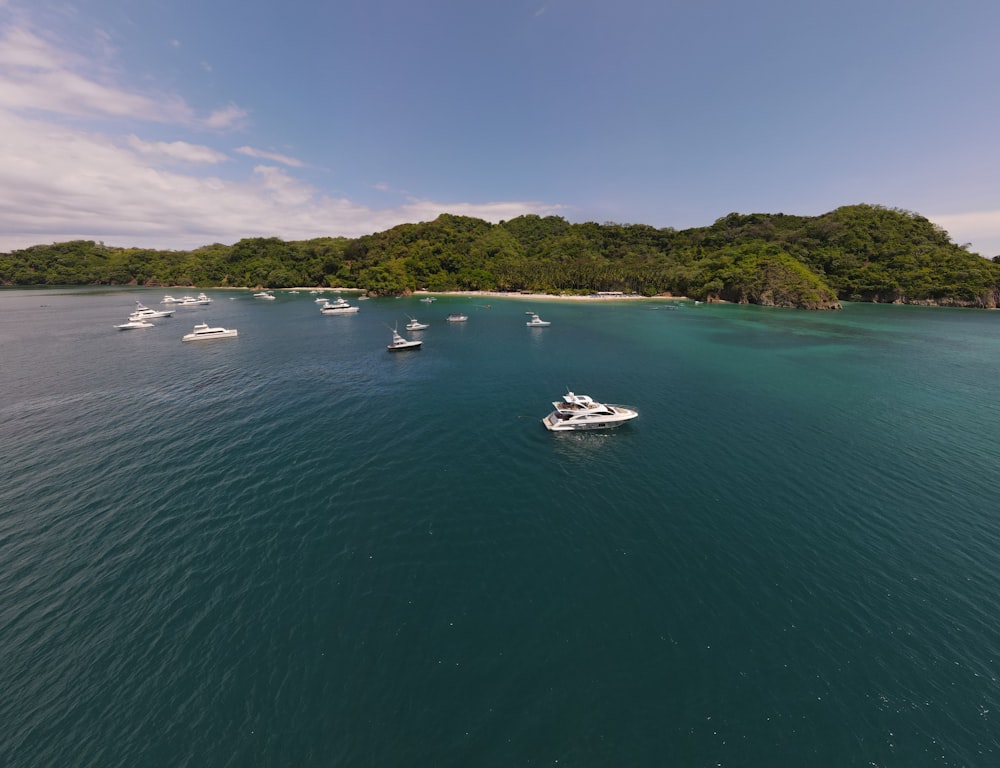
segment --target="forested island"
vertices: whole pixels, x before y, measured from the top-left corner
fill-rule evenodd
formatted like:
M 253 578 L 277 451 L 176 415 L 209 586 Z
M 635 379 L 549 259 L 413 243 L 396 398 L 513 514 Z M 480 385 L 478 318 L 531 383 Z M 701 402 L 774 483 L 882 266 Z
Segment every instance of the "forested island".
M 696 299 L 818 309 L 840 308 L 840 300 L 928 304 L 988 308 L 1000 306 L 1000 255 L 990 261 L 952 242 L 946 232 L 917 213 L 862 203 L 813 217 L 781 214 L 730 214 L 705 227 L 677 230 L 637 224 L 570 223 L 561 217 L 528 215 L 494 224 L 475 218 L 443 214 L 431 222 L 398 225 L 386 231 L 356 238 L 326 237 L 293 242 L 274 238 L 246 238 L 232 245 L 214 244 L 187 251 L 110 247 L 87 240 L 33 246 L 0 255 L 0 284 L 8 286 L 51 285 L 111 285 L 282 288 L 300 286 L 357 288 L 374 295 L 403 295 L 417 290 L 529 292 L 568 295 L 616 290 L 645 296 L 682 295 Z

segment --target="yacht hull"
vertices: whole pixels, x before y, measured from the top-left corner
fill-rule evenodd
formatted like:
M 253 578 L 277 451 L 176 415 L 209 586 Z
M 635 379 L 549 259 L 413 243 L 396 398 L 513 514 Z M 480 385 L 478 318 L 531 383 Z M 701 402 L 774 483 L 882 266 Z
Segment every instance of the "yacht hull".
M 620 427 L 635 418 L 639 414 L 629 411 L 628 415 L 622 414 L 614 417 L 604 416 L 590 420 L 571 421 L 560 418 L 558 412 L 554 411 L 542 420 L 543 424 L 551 431 L 580 431 L 603 430 Z

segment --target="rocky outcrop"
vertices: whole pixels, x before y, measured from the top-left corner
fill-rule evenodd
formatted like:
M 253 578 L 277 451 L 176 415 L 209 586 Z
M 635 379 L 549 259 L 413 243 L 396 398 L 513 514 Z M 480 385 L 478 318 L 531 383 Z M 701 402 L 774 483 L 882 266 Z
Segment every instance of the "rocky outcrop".
M 772 253 L 765 255 L 749 255 L 741 258 L 717 295 L 719 299 L 736 303 L 818 310 L 842 309 L 842 305 L 834 291 L 825 284 L 822 279 L 786 253 Z
M 858 293 L 841 297 L 845 300 L 861 302 L 903 304 L 930 306 L 962 308 L 995 309 L 1000 308 L 1000 288 L 994 288 L 978 295 L 962 297 L 953 295 L 936 297 L 911 297 L 900 291 L 894 291 L 889 293 L 873 292 Z

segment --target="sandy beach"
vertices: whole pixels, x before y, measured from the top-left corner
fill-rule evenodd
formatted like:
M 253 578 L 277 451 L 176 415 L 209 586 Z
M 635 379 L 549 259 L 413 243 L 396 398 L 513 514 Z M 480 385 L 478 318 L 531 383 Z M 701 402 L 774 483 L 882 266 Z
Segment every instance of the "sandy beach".
M 518 299 L 533 301 L 599 301 L 674 300 L 690 300 L 688 296 L 679 295 L 661 294 L 649 297 L 635 294 L 613 293 L 600 293 L 581 295 L 558 295 L 554 294 L 492 291 L 435 291 L 417 290 L 408 295 L 420 297 L 446 297 L 453 296 L 473 298 Z M 251 291 L 268 290 L 272 291 L 327 292 L 347 292 L 364 293 L 363 289 L 347 287 L 334 287 L 300 286 L 289 288 L 272 288 L 229 286 L 217 286 L 210 289 L 215 290 Z M 163 290 L 191 290 L 191 286 L 174 286 Z
M 476 298 L 520 299 L 535 301 L 623 301 L 646 300 L 685 300 L 689 297 L 672 295 L 660 295 L 649 297 L 632 294 L 599 294 L 577 295 L 559 295 L 539 293 L 506 292 L 486 291 L 449 291 L 445 292 L 415 291 L 412 295 L 423 297 L 430 296 L 462 296 Z

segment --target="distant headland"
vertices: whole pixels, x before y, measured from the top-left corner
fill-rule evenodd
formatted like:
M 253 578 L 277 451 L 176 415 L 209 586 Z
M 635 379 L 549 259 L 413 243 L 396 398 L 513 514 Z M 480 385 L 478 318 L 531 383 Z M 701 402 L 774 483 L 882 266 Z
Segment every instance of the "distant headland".
M 232 245 L 212 244 L 189 251 L 168 251 L 131 247 L 109 247 L 91 240 L 32 246 L 0 255 L 0 285 L 109 285 L 286 288 L 301 286 L 352 288 L 373 296 L 406 295 L 417 291 L 527 293 L 567 297 L 619 292 L 642 297 L 664 296 L 811 309 L 839 309 L 844 300 L 993 308 L 1000 306 L 1000 257 L 989 260 L 952 242 L 946 232 L 917 213 L 876 205 L 858 203 L 817 216 L 730 213 L 709 226 L 682 230 L 613 222 L 573 224 L 560 217 L 528 215 L 495 224 L 474 218 L 444 214 L 429 222 L 406 224 L 359 238 L 325 237 L 293 242 L 274 238 L 246 238 Z

